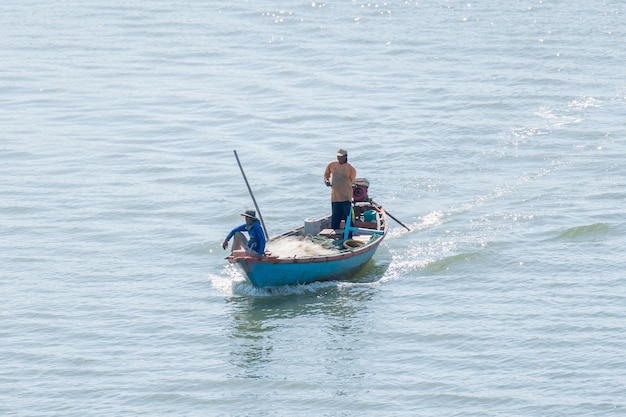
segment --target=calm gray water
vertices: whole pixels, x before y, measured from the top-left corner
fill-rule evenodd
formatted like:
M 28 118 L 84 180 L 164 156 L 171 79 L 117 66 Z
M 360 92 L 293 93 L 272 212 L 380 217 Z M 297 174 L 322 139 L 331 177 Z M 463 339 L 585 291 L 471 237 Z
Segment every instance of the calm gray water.
M 278 4 L 258 1 L 4 1 L 0 9 L 0 415 L 5 416 L 622 416 L 626 414 L 626 226 L 623 213 L 626 200 L 626 2 L 604 0 L 476 2 L 460 1 L 291 1 Z M 237 150 L 271 235 L 302 224 L 302 218 L 325 215 L 331 207 L 321 174 L 339 146 L 347 148 L 360 176 L 370 179 L 370 196 L 413 229 L 410 233 L 396 224 L 370 264 L 354 281 L 255 291 L 226 263 L 220 242 L 252 203 L 232 151 Z

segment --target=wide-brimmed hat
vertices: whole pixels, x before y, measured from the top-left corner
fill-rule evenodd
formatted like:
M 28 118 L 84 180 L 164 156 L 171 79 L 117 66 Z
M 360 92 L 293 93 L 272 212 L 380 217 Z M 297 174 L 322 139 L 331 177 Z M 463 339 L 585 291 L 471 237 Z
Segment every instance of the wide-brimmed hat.
M 342 157 L 348 156 L 348 154 L 347 150 L 343 148 L 339 148 L 336 155 Z
M 252 209 L 249 209 L 240 215 L 243 216 L 248 217 L 253 219 L 257 219 L 256 216 L 256 211 Z

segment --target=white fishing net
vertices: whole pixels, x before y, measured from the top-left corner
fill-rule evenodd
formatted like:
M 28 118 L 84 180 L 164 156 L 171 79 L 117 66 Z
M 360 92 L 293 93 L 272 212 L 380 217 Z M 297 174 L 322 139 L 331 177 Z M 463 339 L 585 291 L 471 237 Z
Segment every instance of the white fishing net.
M 333 247 L 332 243 L 328 246 L 324 246 L 320 244 L 319 239 L 313 240 L 309 238 L 295 237 L 285 237 L 275 241 L 267 242 L 266 251 L 270 251 L 272 256 L 285 257 L 308 257 L 312 256 L 336 254 L 338 250 Z

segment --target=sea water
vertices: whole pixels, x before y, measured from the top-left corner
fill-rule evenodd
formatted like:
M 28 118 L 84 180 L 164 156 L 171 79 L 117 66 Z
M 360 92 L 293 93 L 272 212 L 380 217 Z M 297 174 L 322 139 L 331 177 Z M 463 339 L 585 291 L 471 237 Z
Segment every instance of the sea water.
M 0 127 L 0 416 L 161 416 L 223 416 L 620 416 L 626 413 L 625 167 L 626 138 L 626 4 L 619 1 L 571 1 L 521 0 L 505 2 L 418 1 L 226 2 L 207 1 L 64 2 L 7 0 L 1 4 Z M 263 290 L 252 288 L 228 263 L 220 243 L 253 203 L 232 150 L 236 150 L 270 234 L 277 234 L 330 213 L 330 197 L 321 175 L 339 147 L 346 148 L 359 176 L 370 180 L 369 195 L 411 230 L 396 223 L 370 263 L 354 280 Z

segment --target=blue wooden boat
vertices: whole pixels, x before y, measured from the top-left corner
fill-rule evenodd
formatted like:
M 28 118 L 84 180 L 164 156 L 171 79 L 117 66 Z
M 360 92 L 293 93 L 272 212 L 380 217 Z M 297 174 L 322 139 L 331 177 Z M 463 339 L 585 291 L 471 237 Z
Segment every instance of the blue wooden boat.
M 388 229 L 387 214 L 384 209 L 371 201 L 357 185 L 351 214 L 342 225 L 342 229 L 330 229 L 330 216 L 319 219 L 305 219 L 304 225 L 271 238 L 267 242 L 265 257 L 253 257 L 242 251 L 234 251 L 226 258 L 233 263 L 251 285 L 260 288 L 273 286 L 306 284 L 318 281 L 346 280 L 361 270 L 373 256 L 386 235 Z M 278 253 L 273 251 L 272 247 L 276 247 L 284 241 L 301 242 L 322 248 L 318 253 L 302 253 L 296 250 Z

